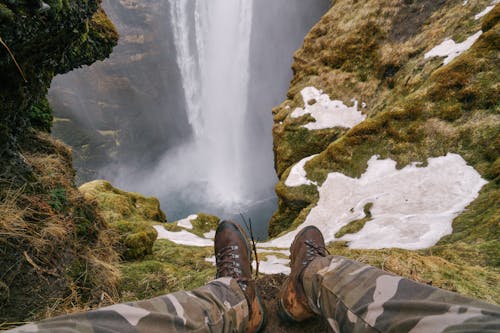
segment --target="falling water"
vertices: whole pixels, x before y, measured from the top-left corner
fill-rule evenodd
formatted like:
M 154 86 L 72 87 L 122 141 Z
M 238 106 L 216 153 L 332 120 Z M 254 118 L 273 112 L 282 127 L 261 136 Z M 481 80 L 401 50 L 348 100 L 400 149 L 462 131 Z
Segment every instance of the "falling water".
M 170 200 L 179 201 L 179 205 L 191 206 L 195 203 L 196 208 L 214 212 L 214 205 L 219 213 L 227 214 L 245 210 L 250 205 L 255 203 L 261 193 L 255 193 L 245 159 L 252 155 L 245 151 L 247 137 L 246 118 L 248 94 L 250 41 L 252 25 L 252 2 L 245 0 L 170 0 L 170 12 L 178 65 L 182 76 L 182 83 L 189 122 L 193 131 L 193 136 L 191 141 L 175 149 L 168 151 L 155 171 L 154 181 L 169 186 Z M 165 193 L 159 189 L 159 196 Z
M 71 144 L 78 156 L 76 166 L 84 181 L 98 178 L 109 179 L 116 187 L 159 198 L 170 222 L 199 211 L 237 220 L 240 212 L 252 218 L 257 237 L 267 237 L 267 223 L 276 206 L 275 184 L 277 180 L 273 165 L 272 142 L 272 107 L 279 104 L 286 94 L 291 76 L 290 67 L 293 51 L 299 47 L 307 31 L 330 6 L 330 0 L 152 0 L 143 2 L 138 6 L 125 6 L 122 2 L 103 0 L 103 5 L 120 30 L 121 40 L 109 60 L 57 77 L 49 93 L 57 118 L 71 120 L 57 122 L 54 133 Z M 102 133 L 113 133 L 117 136 L 111 141 Z

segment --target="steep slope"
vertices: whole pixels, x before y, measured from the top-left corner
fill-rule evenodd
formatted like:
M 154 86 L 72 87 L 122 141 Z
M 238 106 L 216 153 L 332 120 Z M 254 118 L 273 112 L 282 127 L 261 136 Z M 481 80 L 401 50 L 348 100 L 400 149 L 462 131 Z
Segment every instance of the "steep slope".
M 118 271 L 116 267 L 117 255 L 113 248 L 115 238 L 97 212 L 95 204 L 84 199 L 74 185 L 74 171 L 71 164 L 71 153 L 67 147 L 51 138 L 46 132 L 50 130 L 51 111 L 44 99 L 53 76 L 106 57 L 116 43 L 118 37 L 114 27 L 99 6 L 99 0 L 85 1 L 49 1 L 45 3 L 33 1 L 0 1 L 0 87 L 0 267 L 0 328 L 4 328 L 3 322 L 23 321 L 74 309 L 108 303 L 117 296 Z
M 303 224 L 320 224 L 334 252 L 357 258 L 414 278 L 495 302 L 500 301 L 498 286 L 499 231 L 498 224 L 500 121 L 498 111 L 498 73 L 499 6 L 490 5 L 491 1 L 371 1 L 347 1 L 335 1 L 331 9 L 311 31 L 295 55 L 294 76 L 286 101 L 273 110 L 275 123 L 273 130 L 276 169 L 281 180 L 276 188 L 279 198 L 279 209 L 274 215 L 269 228 L 271 237 L 286 233 Z M 393 246 L 409 249 L 429 249 L 416 252 L 401 250 L 354 250 L 350 248 L 380 248 Z

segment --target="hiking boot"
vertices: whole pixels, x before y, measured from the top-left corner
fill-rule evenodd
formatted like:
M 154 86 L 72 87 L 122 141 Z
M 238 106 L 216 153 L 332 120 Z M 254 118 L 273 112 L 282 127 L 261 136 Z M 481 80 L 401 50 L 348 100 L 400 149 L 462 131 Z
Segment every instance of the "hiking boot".
M 247 300 L 249 308 L 249 322 L 247 328 L 247 332 L 259 332 L 265 325 L 266 320 L 264 308 L 255 282 L 252 278 L 252 269 L 251 265 L 252 257 L 246 234 L 239 225 L 231 221 L 223 221 L 219 223 L 214 240 L 214 248 L 216 256 L 216 265 L 217 269 L 216 278 L 225 277 L 231 277 L 237 280 L 239 285 L 243 291 Z
M 324 239 L 319 229 L 313 226 L 307 226 L 297 234 L 290 248 L 290 261 L 291 272 L 281 289 L 279 294 L 278 313 L 283 320 L 291 322 L 300 322 L 316 315 L 309 306 L 305 293 L 302 280 L 304 271 L 308 264 L 318 257 L 325 257 L 327 253 L 325 246 Z

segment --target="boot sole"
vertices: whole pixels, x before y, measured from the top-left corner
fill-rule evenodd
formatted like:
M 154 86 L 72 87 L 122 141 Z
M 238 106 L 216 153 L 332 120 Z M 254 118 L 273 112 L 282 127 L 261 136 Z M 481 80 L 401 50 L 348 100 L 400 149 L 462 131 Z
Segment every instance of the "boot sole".
M 266 309 L 260 295 L 260 293 L 259 289 L 256 285 L 256 293 L 260 311 L 261 311 L 262 315 L 262 320 L 258 327 L 254 332 L 255 333 L 261 332 L 266 326 L 267 324 L 267 318 Z

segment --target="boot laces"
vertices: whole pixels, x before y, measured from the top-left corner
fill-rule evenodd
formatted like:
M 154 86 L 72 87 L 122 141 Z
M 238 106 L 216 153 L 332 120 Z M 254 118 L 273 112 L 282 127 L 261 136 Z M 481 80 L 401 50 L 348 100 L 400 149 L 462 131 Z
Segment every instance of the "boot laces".
M 307 251 L 305 260 L 302 264 L 306 265 L 317 257 L 320 256 L 324 257 L 328 254 L 330 254 L 328 250 L 324 247 L 326 246 L 316 244 L 314 241 L 310 240 L 305 240 L 304 243 L 305 243 L 307 247 Z
M 216 255 L 217 277 L 231 277 L 237 280 L 238 283 L 245 292 L 249 280 L 249 278 L 241 276 L 242 272 L 241 266 L 238 260 L 241 256 L 238 254 L 239 246 L 237 245 L 232 245 L 222 248 Z

